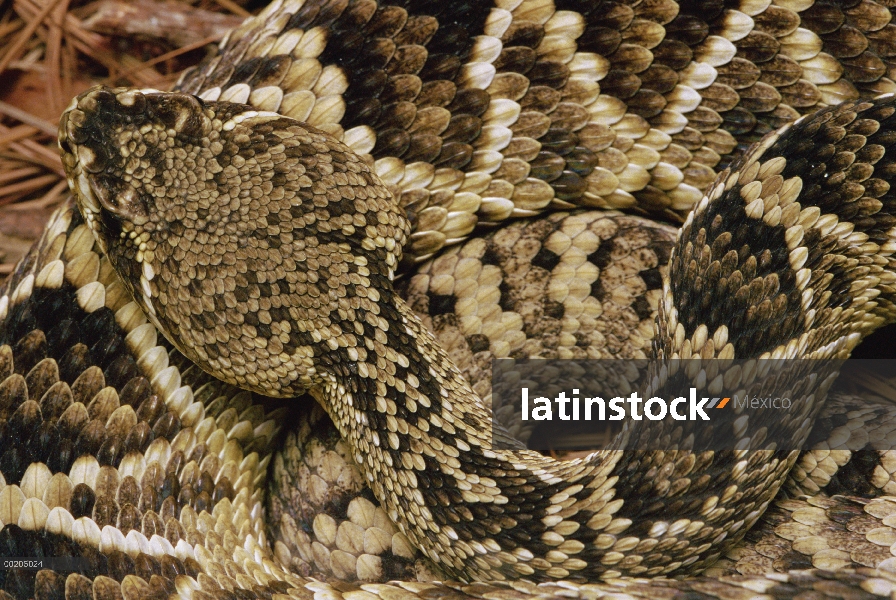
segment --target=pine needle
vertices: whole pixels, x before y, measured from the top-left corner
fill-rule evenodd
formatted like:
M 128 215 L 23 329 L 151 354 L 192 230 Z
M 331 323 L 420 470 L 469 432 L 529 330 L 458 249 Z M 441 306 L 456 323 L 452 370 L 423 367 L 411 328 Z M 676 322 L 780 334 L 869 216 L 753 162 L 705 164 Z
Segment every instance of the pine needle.
M 208 0 L 200 3 L 190 0 L 137 0 L 131 3 L 120 0 L 14 0 L 0 4 L 0 182 L 0 281 L 13 269 L 13 265 L 39 235 L 52 208 L 70 196 L 56 145 L 58 116 L 73 97 L 94 85 L 169 88 L 182 72 L 202 58 L 202 49 L 220 40 L 224 31 L 249 14 L 243 6 L 248 0 Z M 130 9 L 137 8 L 139 35 L 130 33 L 134 18 L 116 28 L 114 20 L 105 19 L 103 31 L 91 30 L 91 18 L 115 2 Z M 170 31 L 152 24 L 165 11 L 184 14 L 188 25 L 180 31 L 188 42 L 173 42 Z

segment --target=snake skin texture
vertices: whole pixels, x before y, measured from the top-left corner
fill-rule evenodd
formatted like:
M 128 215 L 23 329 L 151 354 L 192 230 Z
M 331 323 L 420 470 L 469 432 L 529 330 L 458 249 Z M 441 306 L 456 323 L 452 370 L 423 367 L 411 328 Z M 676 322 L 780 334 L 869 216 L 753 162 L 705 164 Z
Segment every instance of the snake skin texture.
M 750 144 L 802 114 L 843 101 L 896 91 L 892 76 L 895 31 L 887 4 L 868 1 L 836 5 L 808 2 L 678 3 L 666 1 L 632 3 L 529 0 L 491 3 L 475 1 L 394 5 L 339 0 L 330 2 L 273 3 L 263 14 L 232 33 L 218 57 L 188 73 L 177 89 L 210 100 L 244 102 L 294 118 L 331 133 L 368 160 L 405 209 L 414 229 L 404 253 L 419 260 L 470 234 L 476 224 L 494 224 L 512 216 L 530 216 L 548 207 L 636 208 L 672 219 L 693 207 L 721 169 Z
M 893 456 L 869 450 L 868 422 L 888 422 L 890 410 L 853 407 L 843 433 L 800 458 L 787 489 L 812 494 L 772 506 L 745 546 L 733 546 L 771 502 L 797 457 L 741 465 L 727 457 L 700 463 L 616 453 L 569 463 L 489 451 L 481 432 L 485 410 L 470 401 L 492 356 L 582 357 L 603 354 L 680 356 L 845 355 L 866 332 L 892 319 L 892 99 L 839 107 L 773 136 L 744 157 L 746 146 L 781 125 L 826 105 L 892 90 L 890 8 L 879 4 L 709 5 L 520 2 L 387 5 L 311 1 L 276 3 L 228 37 L 219 56 L 185 76 L 178 89 L 201 97 L 101 90 L 82 95 L 64 116 L 60 145 L 86 221 L 69 205 L 60 210 L 0 295 L 0 442 L 0 540 L 4 555 L 83 555 L 92 565 L 85 573 L 1 572 L 3 593 L 13 597 L 138 598 L 516 596 L 749 597 L 861 597 L 893 593 L 891 501 L 872 497 L 890 491 Z M 671 227 L 616 213 L 571 212 L 504 226 L 463 246 L 454 245 L 474 231 L 551 208 L 623 208 L 672 220 L 694 207 L 677 241 Z M 288 396 L 310 387 L 345 437 L 326 436 L 321 412 L 261 398 L 208 377 L 194 363 L 259 392 Z M 410 305 L 391 289 L 406 236 L 406 266 L 454 246 L 401 283 Z M 807 408 L 806 416 L 837 420 L 847 400 Z M 515 581 L 501 584 L 416 583 L 415 576 Z M 706 574 L 683 581 L 615 577 L 697 573 Z M 485 506 L 495 494 L 511 498 L 515 512 Z M 328 293 L 296 295 L 297 305 L 281 302 L 299 286 Z M 410 308 L 445 340 L 441 348 Z M 235 238 L 253 240 L 217 253 Z M 290 413 L 286 447 L 279 434 Z

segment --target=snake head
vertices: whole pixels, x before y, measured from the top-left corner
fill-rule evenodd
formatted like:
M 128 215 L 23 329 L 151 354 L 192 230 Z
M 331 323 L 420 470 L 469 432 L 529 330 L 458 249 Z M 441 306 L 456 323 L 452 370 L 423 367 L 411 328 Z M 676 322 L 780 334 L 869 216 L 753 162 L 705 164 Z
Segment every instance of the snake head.
M 311 357 L 334 350 L 320 338 L 336 330 L 342 314 L 378 314 L 374 301 L 392 294 L 391 282 L 409 227 L 401 209 L 368 164 L 347 146 L 315 128 L 277 114 L 227 102 L 206 102 L 186 94 L 95 88 L 78 97 L 61 117 L 59 139 L 65 170 L 83 216 L 123 282 L 155 326 L 189 358 L 224 381 L 267 394 L 292 396 L 310 387 L 316 374 Z
M 169 95 L 153 90 L 142 91 L 96 87 L 75 98 L 61 117 L 58 139 L 66 172 L 80 209 L 93 230 L 102 247 L 108 251 L 110 240 L 120 240 L 124 245 L 138 237 L 138 229 L 154 230 L 151 213 L 158 209 L 159 199 L 167 195 L 164 177 L 160 172 L 174 154 L 172 146 L 202 139 L 210 131 L 210 123 L 203 113 L 201 101 L 188 95 Z

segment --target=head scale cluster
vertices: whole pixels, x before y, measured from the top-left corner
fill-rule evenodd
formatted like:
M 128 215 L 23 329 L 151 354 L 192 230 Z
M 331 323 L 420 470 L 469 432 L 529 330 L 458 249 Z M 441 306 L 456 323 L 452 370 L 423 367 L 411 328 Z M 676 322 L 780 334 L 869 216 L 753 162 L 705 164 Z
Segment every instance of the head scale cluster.
M 408 231 L 408 223 L 392 197 L 367 164 L 344 145 L 316 129 L 273 113 L 256 112 L 237 104 L 204 102 L 190 95 L 99 89 L 82 94 L 63 115 L 59 131 L 66 169 L 81 209 L 99 241 L 150 318 L 187 356 L 229 382 L 270 394 L 292 395 L 311 385 L 316 373 L 310 363 L 322 341 L 340 329 L 335 323 L 358 317 L 351 311 L 363 311 L 357 290 L 388 287 Z

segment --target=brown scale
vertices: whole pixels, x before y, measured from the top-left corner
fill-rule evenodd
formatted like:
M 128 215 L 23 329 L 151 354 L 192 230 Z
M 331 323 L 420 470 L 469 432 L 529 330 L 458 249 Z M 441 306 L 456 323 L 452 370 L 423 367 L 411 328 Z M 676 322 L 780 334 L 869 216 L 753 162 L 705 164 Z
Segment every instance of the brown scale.
M 760 81 L 775 88 L 783 88 L 792 86 L 800 80 L 802 73 L 802 69 L 796 61 L 781 54 L 775 57 L 763 65 L 761 71 Z
M 97 524 L 100 528 L 109 525 L 116 526 L 119 510 L 117 503 L 111 498 L 103 496 L 98 496 L 95 504 L 93 510 L 91 517 Z
M 836 7 L 828 7 L 810 12 L 810 20 L 818 21 L 822 29 L 818 32 L 824 43 L 824 50 L 839 59 L 845 68 L 844 76 L 855 84 L 860 92 L 868 93 L 876 89 L 873 85 L 893 67 L 892 57 L 893 53 L 886 46 L 892 44 L 893 28 L 890 22 L 892 16 L 887 9 L 873 2 L 863 1 L 838 11 Z
M 13 353 L 18 359 L 15 363 L 15 372 L 20 375 L 25 375 L 41 360 L 46 356 L 46 338 L 42 331 L 35 330 L 17 341 L 13 349 Z
M 862 32 L 850 25 L 845 24 L 830 33 L 824 35 L 824 50 L 838 58 L 854 58 L 862 54 L 868 47 L 868 42 Z
M 20 406 L 28 400 L 27 389 L 24 380 L 21 376 L 11 376 L 6 379 L 0 387 L 0 410 L 1 408 L 0 417 L 8 420 Z
M 81 373 L 82 373 L 91 366 L 91 362 L 89 353 L 89 349 L 84 343 L 79 343 L 70 347 L 61 358 L 59 361 L 60 375 L 63 380 L 70 383 L 74 383 Z
M 73 402 L 80 402 L 86 406 L 105 386 L 105 379 L 101 370 L 95 366 L 91 366 L 80 373 L 77 378 L 72 384 L 71 389 Z
M 25 378 L 25 382 L 31 397 L 38 399 L 42 399 L 51 386 L 58 382 L 59 372 L 55 361 L 51 359 L 44 359 L 30 370 Z

